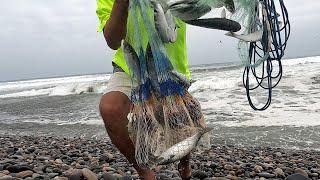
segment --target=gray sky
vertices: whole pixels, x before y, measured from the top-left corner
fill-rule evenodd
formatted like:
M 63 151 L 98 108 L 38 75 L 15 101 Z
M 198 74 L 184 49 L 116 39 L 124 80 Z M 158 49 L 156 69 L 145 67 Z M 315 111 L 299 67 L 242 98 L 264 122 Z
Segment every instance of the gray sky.
M 12 0 L 2 2 L 0 9 L 0 81 L 34 78 L 94 73 L 108 72 L 112 71 L 111 62 L 114 51 L 109 50 L 102 35 L 96 32 L 97 23 L 98 23 L 95 13 L 96 1 L 80 0 L 57 0 L 53 1 L 33 0 Z M 292 25 L 292 33 L 287 52 L 287 57 L 307 56 L 320 55 L 320 35 L 319 31 L 320 27 L 320 1 L 316 0 L 286 0 L 287 7 L 289 11 Z M 189 61 L 191 65 L 235 61 L 239 61 L 236 48 L 237 41 L 228 37 L 224 36 L 224 32 L 204 29 L 189 26 L 187 34 Z

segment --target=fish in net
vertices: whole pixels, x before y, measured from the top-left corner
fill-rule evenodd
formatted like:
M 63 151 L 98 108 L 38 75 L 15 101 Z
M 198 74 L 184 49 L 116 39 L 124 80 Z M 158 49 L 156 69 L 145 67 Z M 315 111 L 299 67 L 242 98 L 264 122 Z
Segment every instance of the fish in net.
M 133 104 L 131 111 L 130 120 L 128 127 L 130 137 L 135 145 L 135 157 L 138 164 L 143 167 L 152 167 L 158 164 L 162 164 L 171 163 L 178 160 L 190 152 L 205 133 L 212 129 L 205 127 L 204 119 L 199 102 L 187 91 L 190 85 L 189 80 L 181 74 L 177 72 L 171 63 L 164 46 L 164 42 L 174 41 L 174 35 L 169 37 L 163 37 L 175 32 L 174 30 L 166 33 L 159 33 L 159 28 L 166 31 L 172 27 L 167 25 L 172 24 L 173 20 L 169 20 L 174 16 L 162 16 L 162 20 L 166 20 L 167 27 L 163 28 L 156 25 L 155 17 L 157 17 L 154 4 L 148 0 L 130 0 L 129 15 L 129 20 L 134 24 L 134 37 L 128 37 L 123 41 L 122 46 L 129 69 L 132 82 L 131 100 Z M 140 33 L 142 30 L 147 32 L 148 45 L 145 47 Z M 182 148 L 181 142 L 186 147 Z M 129 41 L 134 43 L 130 45 Z
M 241 27 L 239 23 L 233 20 L 226 18 L 226 14 L 225 9 L 231 13 L 235 13 L 235 4 L 233 0 L 161 0 L 157 1 L 155 0 L 150 1 L 155 3 L 160 4 L 164 12 L 165 13 L 170 12 L 174 16 L 178 18 L 191 25 L 203 27 L 208 28 L 228 31 L 235 32 L 240 31 Z M 212 11 L 220 8 L 224 8 L 221 14 L 221 17 L 209 18 L 200 18 Z

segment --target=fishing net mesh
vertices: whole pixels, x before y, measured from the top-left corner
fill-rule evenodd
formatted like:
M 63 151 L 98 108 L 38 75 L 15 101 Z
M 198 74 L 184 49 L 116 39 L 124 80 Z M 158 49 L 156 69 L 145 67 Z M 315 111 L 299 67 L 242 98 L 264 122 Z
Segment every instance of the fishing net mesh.
M 167 97 L 159 101 L 156 97 L 153 96 L 147 101 L 139 103 L 135 103 L 131 111 L 132 115 L 131 120 L 128 127 L 130 136 L 136 147 L 136 160 L 140 165 L 149 166 L 155 164 L 157 158 L 164 152 L 171 147 L 187 138 L 193 136 L 198 131 L 198 127 L 205 122 L 201 113 L 201 109 L 191 110 L 190 113 L 187 109 L 188 104 L 186 105 L 184 101 L 191 102 L 195 100 L 187 100 L 187 98 L 179 96 Z
M 262 28 L 262 24 L 259 21 L 259 13 L 257 13 L 256 9 L 259 9 L 259 0 L 237 0 L 239 1 L 235 1 L 235 5 L 236 9 L 235 13 L 230 18 L 236 21 L 241 24 L 242 30 L 237 33 L 248 34 L 255 32 Z M 239 56 L 241 61 L 244 66 L 250 66 L 250 60 L 249 49 L 250 43 L 247 42 L 242 40 L 239 40 L 238 44 L 238 48 Z M 267 59 L 260 59 L 262 60 L 258 63 L 254 64 L 254 66 L 258 66 L 262 62 L 266 60 Z
M 126 58 L 133 84 L 132 91 L 132 95 L 131 99 L 133 103 L 128 129 L 131 139 L 135 145 L 135 155 L 137 163 L 141 166 L 151 166 L 156 165 L 158 157 L 171 147 L 184 140 L 197 134 L 205 126 L 203 114 L 202 115 L 200 104 L 192 95 L 188 93 L 187 89 L 181 85 L 171 72 L 174 68 L 167 55 L 166 50 L 158 34 L 154 25 L 153 10 L 148 0 L 130 0 L 129 21 L 133 22 L 135 28 L 133 49 L 138 55 L 140 72 L 135 71 L 130 59 Z M 142 28 L 139 20 L 143 22 L 143 29 L 147 30 L 149 44 L 147 48 L 142 44 L 142 38 L 139 32 Z M 172 152 L 176 154 L 181 152 Z
M 205 6 L 209 6 L 213 8 L 219 8 L 223 6 L 224 6 L 225 2 L 225 0 L 200 0 L 197 2 L 197 6 L 196 7 L 200 8 L 200 7 L 204 8 Z

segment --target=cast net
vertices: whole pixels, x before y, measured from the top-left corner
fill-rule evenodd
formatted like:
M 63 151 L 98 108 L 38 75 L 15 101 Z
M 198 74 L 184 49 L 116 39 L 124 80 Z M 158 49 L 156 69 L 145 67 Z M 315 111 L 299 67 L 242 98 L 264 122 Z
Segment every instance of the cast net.
M 185 85 L 188 84 L 183 76 L 174 70 L 175 68 L 171 63 L 163 43 L 155 27 L 154 16 L 154 10 L 149 0 L 130 0 L 129 16 L 129 20 L 134 26 L 134 33 L 133 37 L 128 37 L 123 43 L 123 48 L 132 80 L 132 92 L 131 99 L 133 103 L 131 111 L 131 119 L 128 126 L 130 136 L 135 145 L 135 155 L 137 163 L 142 167 L 153 166 L 157 164 L 161 155 L 176 144 L 185 140 L 198 134 L 200 130 L 204 128 L 204 119 L 199 102 L 189 94 Z M 191 149 L 184 150 L 179 153 L 179 148 L 171 156 L 180 155 L 187 155 Z M 143 38 L 140 33 L 146 30 L 148 44 L 146 47 L 143 43 Z M 127 42 L 135 42 L 130 44 Z

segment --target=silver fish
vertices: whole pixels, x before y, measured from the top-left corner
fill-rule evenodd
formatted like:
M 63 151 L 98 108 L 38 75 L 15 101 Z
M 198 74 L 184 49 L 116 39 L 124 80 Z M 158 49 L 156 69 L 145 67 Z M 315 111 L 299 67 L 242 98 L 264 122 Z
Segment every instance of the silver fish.
M 241 29 L 241 25 L 237 22 L 229 19 L 223 18 L 208 18 L 204 19 L 198 19 L 187 21 L 185 22 L 188 24 L 201 27 L 213 29 L 223 30 L 227 31 L 236 32 L 240 30 Z
M 166 11 L 172 7 L 176 5 L 187 4 L 194 4 L 200 1 L 198 0 L 161 0 L 159 1 L 164 9 L 164 11 Z
M 234 13 L 235 13 L 235 5 L 233 0 L 225 0 L 224 5 L 224 6 L 229 12 Z
M 243 41 L 250 42 L 256 42 L 261 40 L 263 35 L 263 31 L 265 30 L 261 29 L 259 30 L 254 32 L 246 35 L 239 35 L 235 33 L 231 32 L 226 33 L 225 35 L 236 38 Z
M 170 9 L 173 15 L 184 21 L 187 21 L 197 19 L 203 16 L 211 11 L 211 7 L 206 5 L 201 5 L 201 6 L 194 4 L 176 4 L 178 5 L 171 6 Z
M 233 0 L 222 0 L 220 1 L 214 1 L 210 2 L 210 1 L 207 2 L 209 6 L 210 5 L 213 8 L 220 8 L 225 7 L 229 12 L 234 13 L 235 11 L 235 5 Z
M 130 70 L 130 72 L 133 78 L 139 83 L 141 82 L 141 77 L 140 64 L 138 56 L 134 49 L 129 43 L 124 40 L 122 42 L 122 46 L 125 58 L 128 66 Z
M 170 10 L 167 10 L 165 13 L 160 3 L 157 0 L 156 2 L 152 1 L 153 3 L 155 15 L 154 13 L 155 25 L 155 26 L 161 38 L 164 43 L 172 43 L 176 41 L 177 37 L 177 29 L 173 15 L 172 15 Z
M 201 129 L 199 132 L 192 136 L 179 143 L 178 143 L 167 150 L 158 157 L 156 163 L 159 165 L 164 165 L 172 163 L 179 160 L 190 153 L 197 145 L 199 141 L 204 134 L 209 132 L 212 131 L 213 128 L 203 128 L 205 129 Z
M 221 18 L 226 18 L 226 10 L 224 8 L 221 13 Z
M 172 14 L 181 19 L 185 21 L 194 20 L 199 18 L 210 12 L 213 8 L 219 8 L 224 7 L 233 14 L 235 11 L 235 5 L 233 0 L 224 0 L 208 2 L 204 2 L 200 0 L 170 0 L 166 1 L 164 0 L 160 2 L 164 8 L 164 10 L 170 9 L 172 12 Z

